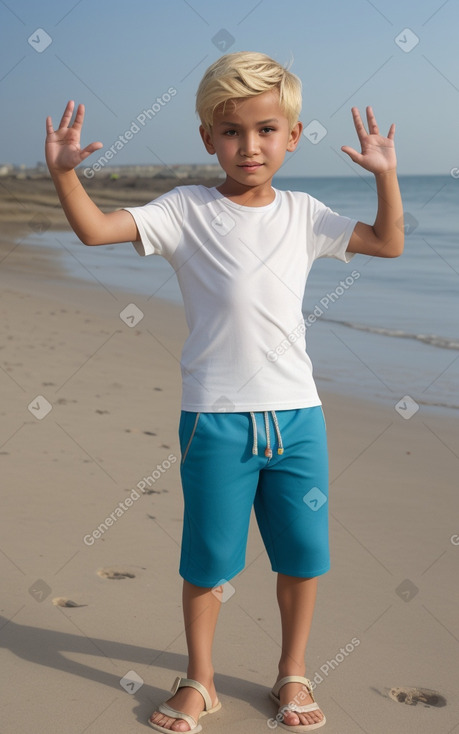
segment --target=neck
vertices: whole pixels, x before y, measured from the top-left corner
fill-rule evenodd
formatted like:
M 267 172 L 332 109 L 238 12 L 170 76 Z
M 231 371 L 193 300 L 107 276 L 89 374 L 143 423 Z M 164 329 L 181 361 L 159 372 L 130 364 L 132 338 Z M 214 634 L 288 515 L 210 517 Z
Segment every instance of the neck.
M 254 207 L 265 206 L 275 200 L 275 192 L 271 185 L 272 179 L 257 186 L 250 187 L 239 183 L 228 176 L 224 183 L 217 187 L 217 190 L 232 201 L 241 205 Z

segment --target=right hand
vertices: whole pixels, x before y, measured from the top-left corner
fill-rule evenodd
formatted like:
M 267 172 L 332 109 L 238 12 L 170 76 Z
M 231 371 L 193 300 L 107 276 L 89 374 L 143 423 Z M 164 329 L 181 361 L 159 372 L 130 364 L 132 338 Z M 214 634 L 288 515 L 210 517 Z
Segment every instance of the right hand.
M 80 145 L 80 134 L 84 118 L 84 105 L 79 103 L 73 125 L 69 125 L 74 109 L 74 101 L 70 100 L 67 104 L 58 129 L 54 130 L 51 117 L 46 117 L 46 135 L 45 149 L 46 161 L 50 172 L 66 172 L 74 169 L 91 154 L 104 146 L 101 142 L 93 142 L 81 150 Z

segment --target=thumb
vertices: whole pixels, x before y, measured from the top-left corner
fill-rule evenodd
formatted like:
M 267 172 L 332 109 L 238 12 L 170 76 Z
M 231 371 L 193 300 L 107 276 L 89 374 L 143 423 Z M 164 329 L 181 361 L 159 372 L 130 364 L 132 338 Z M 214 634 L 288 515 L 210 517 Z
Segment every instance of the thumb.
M 349 156 L 354 162 L 359 163 L 362 157 L 363 156 L 354 149 L 348 146 L 343 146 L 342 145 L 341 150 Z
M 99 141 L 100 142 L 94 142 L 90 144 L 80 151 L 80 155 L 82 161 L 85 159 L 94 152 L 102 148 L 103 148 L 103 143 Z

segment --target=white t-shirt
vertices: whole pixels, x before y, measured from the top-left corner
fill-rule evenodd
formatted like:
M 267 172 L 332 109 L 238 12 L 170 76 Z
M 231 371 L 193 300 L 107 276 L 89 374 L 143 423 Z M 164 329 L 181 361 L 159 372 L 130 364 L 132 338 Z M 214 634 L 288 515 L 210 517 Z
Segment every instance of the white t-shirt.
M 193 185 L 178 187 L 142 207 L 126 208 L 134 218 L 142 240 L 133 244 L 140 255 L 156 254 L 165 257 L 175 270 L 183 297 L 189 333 L 182 352 L 182 410 L 196 412 L 217 412 L 282 410 L 315 406 L 321 404 L 313 378 L 312 365 L 306 350 L 302 305 L 307 277 L 314 260 L 320 257 L 333 257 L 348 263 L 353 255 L 345 252 L 356 221 L 337 214 L 306 193 L 276 190 L 273 202 L 260 208 L 235 204 L 216 189 Z M 292 345 L 277 358 L 276 350 L 286 340 Z

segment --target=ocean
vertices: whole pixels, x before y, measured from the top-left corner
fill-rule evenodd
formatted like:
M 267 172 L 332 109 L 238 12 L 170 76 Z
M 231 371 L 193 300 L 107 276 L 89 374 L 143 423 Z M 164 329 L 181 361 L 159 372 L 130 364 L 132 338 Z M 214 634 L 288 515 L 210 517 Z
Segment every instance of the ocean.
M 386 259 L 356 255 L 348 264 L 329 258 L 315 261 L 308 280 L 303 308 L 306 324 L 307 349 L 314 366 L 314 375 L 318 388 L 390 404 L 408 406 L 409 411 L 426 410 L 455 411 L 459 409 L 459 282 L 458 211 L 459 179 L 448 176 L 399 176 L 405 215 L 405 252 L 400 258 Z M 70 232 L 47 232 L 30 236 L 26 241 L 49 247 L 54 258 L 59 251 L 59 263 L 71 277 L 107 289 L 122 289 L 132 295 L 154 296 L 178 303 L 183 300 L 171 265 L 159 257 L 140 258 L 130 244 L 87 248 Z M 356 176 L 343 178 L 275 178 L 273 184 L 277 189 L 306 191 L 338 212 L 372 224 L 376 213 L 376 194 L 373 177 Z

